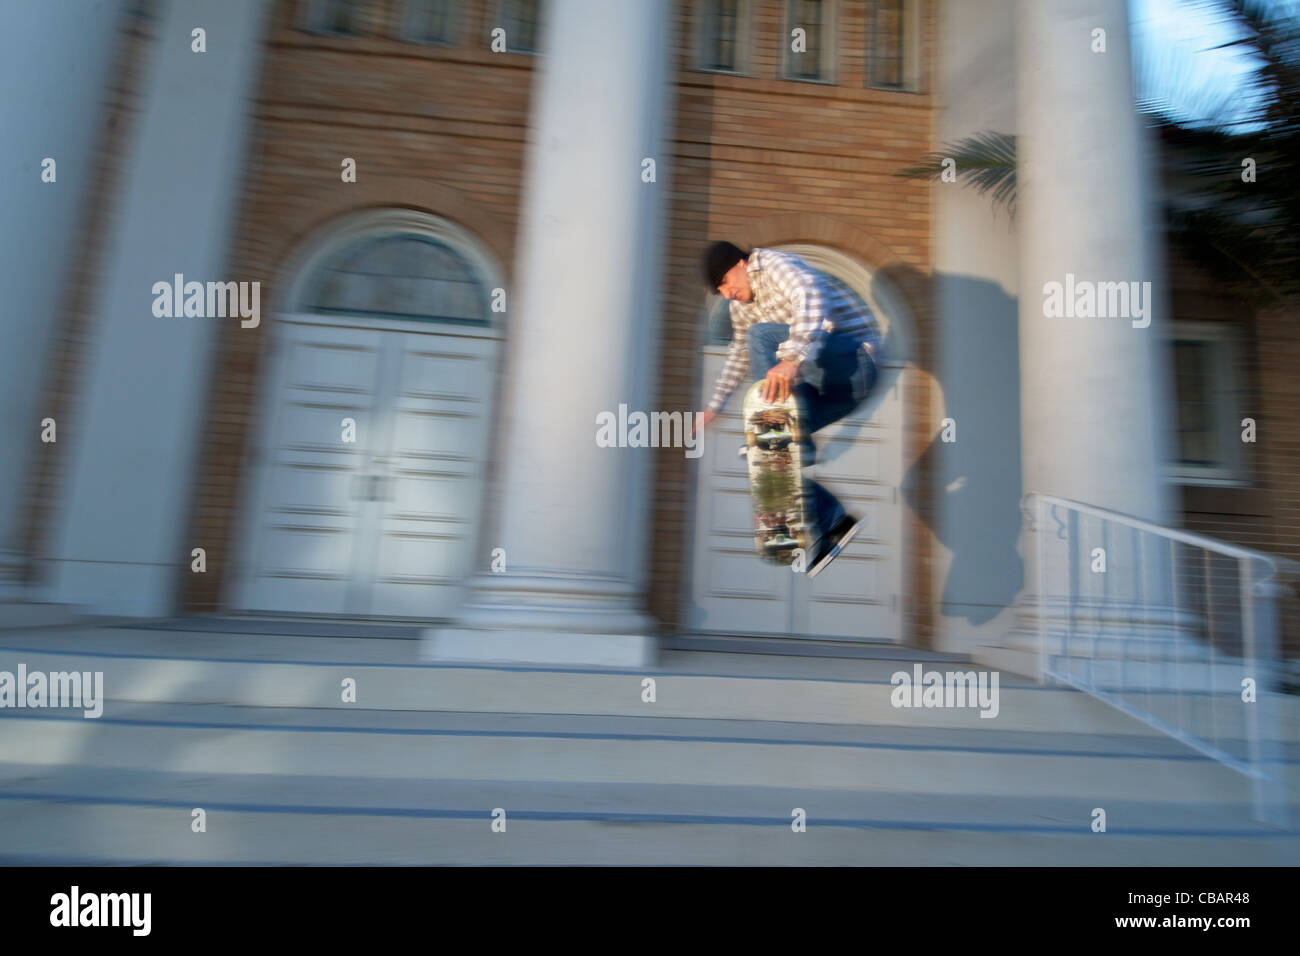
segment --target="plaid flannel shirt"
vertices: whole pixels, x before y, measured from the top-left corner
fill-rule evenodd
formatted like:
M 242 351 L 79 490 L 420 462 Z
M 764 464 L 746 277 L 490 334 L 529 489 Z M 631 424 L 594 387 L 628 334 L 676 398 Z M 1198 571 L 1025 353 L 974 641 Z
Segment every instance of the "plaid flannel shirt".
M 751 303 L 730 302 L 730 311 L 733 333 L 728 355 L 708 408 L 716 413 L 721 410 L 748 370 L 747 330 L 752 324 L 779 322 L 791 325 L 789 338 L 778 348 L 777 358 L 800 363 L 815 360 L 829 332 L 845 333 L 864 344 L 874 359 L 880 342 L 879 327 L 869 309 L 843 284 L 814 269 L 797 255 L 768 249 L 754 248 L 747 262 L 747 275 L 754 294 Z

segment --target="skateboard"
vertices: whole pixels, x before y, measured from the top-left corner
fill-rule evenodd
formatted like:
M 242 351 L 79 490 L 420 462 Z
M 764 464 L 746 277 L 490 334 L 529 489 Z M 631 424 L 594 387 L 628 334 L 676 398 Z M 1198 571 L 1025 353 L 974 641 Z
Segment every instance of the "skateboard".
M 794 395 L 782 402 L 768 403 L 762 399 L 763 380 L 754 384 L 745 395 L 742 411 L 746 442 L 737 452 L 747 457 L 755 524 L 755 541 L 760 557 L 773 564 L 792 565 L 797 557 L 810 555 L 813 542 L 803 489 L 799 415 Z

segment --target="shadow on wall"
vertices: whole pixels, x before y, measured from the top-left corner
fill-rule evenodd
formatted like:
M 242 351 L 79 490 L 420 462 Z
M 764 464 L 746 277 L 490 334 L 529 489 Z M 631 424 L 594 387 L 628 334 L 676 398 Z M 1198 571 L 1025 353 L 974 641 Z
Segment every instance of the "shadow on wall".
M 932 415 L 921 414 L 933 433 L 929 444 L 904 475 L 901 493 L 914 512 L 951 554 L 939 608 L 941 617 L 962 618 L 975 625 L 986 624 L 1014 602 L 1024 582 L 1024 563 L 1017 549 L 1021 526 L 1021 431 L 1018 303 L 994 282 L 954 275 L 923 276 L 913 269 L 888 269 L 883 277 L 934 311 L 927 330 L 917 329 L 931 341 L 915 343 L 911 360 L 934 379 L 938 389 Z

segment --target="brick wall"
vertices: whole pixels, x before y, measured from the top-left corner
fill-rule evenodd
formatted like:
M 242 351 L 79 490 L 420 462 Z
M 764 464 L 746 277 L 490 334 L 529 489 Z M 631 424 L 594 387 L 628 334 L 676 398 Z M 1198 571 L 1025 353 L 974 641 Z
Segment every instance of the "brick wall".
M 1256 316 L 1261 414 L 1257 418 L 1259 431 L 1255 448 L 1261 484 L 1267 491 L 1273 530 L 1272 552 L 1300 561 L 1300 437 L 1294 425 L 1300 415 L 1300 324 L 1300 303 L 1287 307 L 1275 306 L 1260 310 Z M 1300 659 L 1300 601 L 1293 597 L 1282 602 L 1279 613 L 1282 624 L 1284 654 L 1292 659 Z M 1291 585 L 1300 589 L 1300 580 Z
M 1233 544 L 1300 560 L 1300 437 L 1290 425 L 1300 413 L 1300 380 L 1294 372 L 1300 360 L 1300 306 L 1256 307 L 1225 291 L 1214 279 L 1174 253 L 1169 261 L 1174 320 L 1226 323 L 1238 331 L 1242 357 L 1238 374 L 1244 390 L 1240 398 L 1241 416 L 1256 420 L 1256 442 L 1241 444 L 1243 475 L 1247 488 L 1182 487 L 1183 521 L 1188 530 Z M 1279 607 L 1285 655 L 1300 658 L 1300 606 L 1291 598 Z

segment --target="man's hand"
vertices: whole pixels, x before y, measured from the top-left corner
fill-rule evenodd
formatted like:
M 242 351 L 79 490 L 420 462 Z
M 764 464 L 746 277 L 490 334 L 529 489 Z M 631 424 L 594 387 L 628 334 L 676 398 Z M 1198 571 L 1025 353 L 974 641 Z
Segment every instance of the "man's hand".
M 762 393 L 763 400 L 768 403 L 781 402 L 786 400 L 790 396 L 791 386 L 798 374 L 798 364 L 787 360 L 779 363 L 768 372 Z
M 698 413 L 695 418 L 692 434 L 697 434 L 701 431 L 716 418 L 718 413 L 707 409 Z

